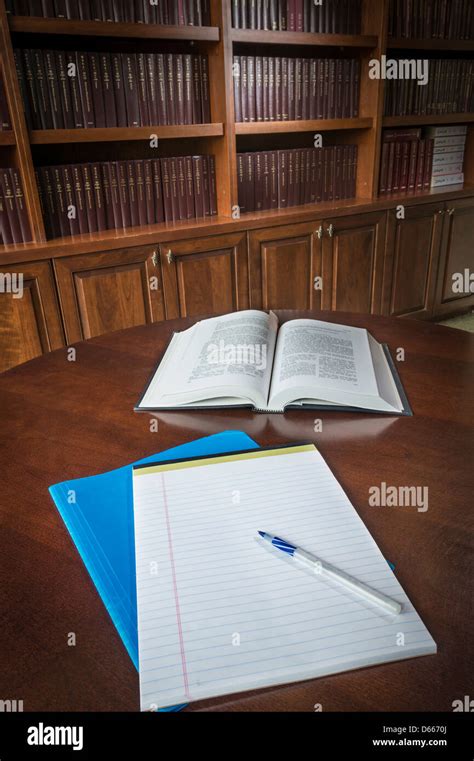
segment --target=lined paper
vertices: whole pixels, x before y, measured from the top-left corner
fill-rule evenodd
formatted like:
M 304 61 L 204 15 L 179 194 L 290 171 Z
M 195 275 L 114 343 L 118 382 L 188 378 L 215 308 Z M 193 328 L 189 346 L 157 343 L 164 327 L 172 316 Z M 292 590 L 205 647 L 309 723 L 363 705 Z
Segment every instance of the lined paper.
M 365 526 L 318 451 L 309 445 L 135 468 L 133 477 L 138 616 L 140 691 L 142 710 L 336 673 L 350 669 L 436 652 L 436 645 Z M 294 561 L 258 537 L 258 529 L 283 537 L 403 604 L 402 614 L 395 616 Z

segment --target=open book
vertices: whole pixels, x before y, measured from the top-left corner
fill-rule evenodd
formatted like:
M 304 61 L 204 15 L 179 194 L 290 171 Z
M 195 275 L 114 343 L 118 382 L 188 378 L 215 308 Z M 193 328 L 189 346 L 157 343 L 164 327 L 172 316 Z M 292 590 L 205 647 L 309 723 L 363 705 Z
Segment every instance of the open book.
M 408 415 L 412 413 L 387 346 L 379 343 L 364 329 L 311 319 L 297 319 L 279 325 L 277 316 L 271 312 L 248 310 L 200 321 L 187 330 L 173 335 L 166 352 L 135 409 L 139 411 L 248 406 L 259 412 L 282 412 L 286 409 L 324 409 L 366 411 L 389 414 Z

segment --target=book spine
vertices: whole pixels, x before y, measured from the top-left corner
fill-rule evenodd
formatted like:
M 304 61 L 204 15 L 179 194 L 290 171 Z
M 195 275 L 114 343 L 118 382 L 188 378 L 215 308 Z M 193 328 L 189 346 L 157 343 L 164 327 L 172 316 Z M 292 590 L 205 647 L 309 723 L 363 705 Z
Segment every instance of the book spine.
M 122 223 L 123 227 L 127 228 L 131 226 L 132 222 L 130 203 L 130 197 L 128 191 L 128 180 L 127 161 L 116 161 L 117 168 L 118 190 L 120 204 Z
M 89 60 L 91 80 L 92 95 L 92 99 L 95 117 L 95 126 L 99 128 L 107 127 L 104 103 L 103 88 L 103 81 L 101 75 L 101 70 L 99 58 L 99 54 L 94 52 L 89 54 Z
M 433 156 L 434 152 L 434 139 L 426 139 L 425 152 L 424 172 L 423 185 L 423 189 L 428 189 L 432 183 L 431 181 L 432 175 Z
M 191 219 L 195 217 L 194 196 L 194 185 L 192 156 L 185 156 L 185 186 L 186 208 L 186 218 Z
M 119 173 L 118 162 L 108 162 L 107 166 L 108 170 L 111 203 L 115 229 L 120 229 L 124 227 L 120 198 Z
M 381 160 L 380 176 L 379 189 L 379 194 L 382 195 L 386 194 L 387 190 L 387 181 L 388 163 L 389 143 L 385 141 L 382 145 Z
M 177 123 L 177 116 L 174 93 L 175 95 L 174 84 L 174 67 L 173 54 L 167 53 L 164 57 L 165 84 L 167 121 L 168 124 L 173 125 Z
M 250 121 L 263 121 L 264 117 L 264 108 L 263 101 L 264 97 L 263 86 L 263 60 L 261 56 L 257 56 L 254 60 L 255 64 L 251 64 L 249 85 L 252 86 L 252 67 L 255 66 L 255 107 L 254 118 Z M 252 116 L 252 106 L 250 106 L 249 112 Z M 251 91 L 249 87 L 249 94 Z
M 131 160 L 126 162 L 126 173 L 128 189 L 128 197 L 130 213 L 130 225 L 136 228 L 139 224 L 139 216 L 138 199 L 136 185 L 135 161 Z
M 146 126 L 152 124 L 152 121 L 150 117 L 149 100 L 147 82 L 147 76 L 146 72 L 147 68 L 145 54 L 140 52 L 136 56 L 137 81 L 139 106 L 139 121 L 142 126 Z
M 60 101 L 58 76 L 54 51 L 50 50 L 43 51 L 44 61 L 44 66 L 45 74 L 49 97 L 49 105 L 53 126 L 56 129 L 64 128 L 63 115 Z
M 209 182 L 209 199 L 210 215 L 213 216 L 217 215 L 217 193 L 216 170 L 215 158 L 212 154 L 207 157 L 208 164 Z
M 154 198 L 155 210 L 155 223 L 161 223 L 165 221 L 164 198 L 164 186 L 162 183 L 162 166 L 159 159 L 151 159 L 152 169 L 152 174 Z
M 180 209 L 179 208 L 178 183 L 178 173 L 177 158 L 173 157 L 169 159 L 170 188 L 171 193 L 172 213 L 172 220 L 175 221 L 179 220 Z
M 11 181 L 15 204 L 16 212 L 20 228 L 21 236 L 21 241 L 24 243 L 31 241 L 32 237 L 25 202 L 22 185 L 19 175 L 16 169 L 10 169 Z
M 81 166 L 84 192 L 84 198 L 89 232 L 96 232 L 98 229 L 97 215 L 95 202 L 93 182 L 91 168 L 91 164 L 82 164 Z
M 111 190 L 110 185 L 109 164 L 108 162 L 101 162 L 99 165 L 99 169 L 101 177 L 101 181 L 103 192 L 103 201 L 105 213 L 106 227 L 105 229 L 114 229 L 115 223 L 112 201 Z
M 158 125 L 166 125 L 171 123 L 167 108 L 167 83 L 165 62 L 163 54 L 156 54 L 155 62 L 156 66 L 157 88 L 156 94 L 157 100 L 157 107 Z
M 54 126 L 48 88 L 43 55 L 41 50 L 33 50 L 32 55 L 34 68 L 33 73 L 37 95 L 40 124 L 40 129 L 53 129 Z
M 90 128 L 95 126 L 95 118 L 92 95 L 92 91 L 91 76 L 89 68 L 89 58 L 87 53 L 81 51 L 76 53 L 76 58 L 78 70 L 80 96 L 83 114 L 84 126 Z
M 51 168 L 52 174 L 53 186 L 56 199 L 56 204 L 61 238 L 70 236 L 70 226 L 68 217 L 62 170 L 62 166 L 54 166 Z
M 129 53 L 124 53 L 123 58 L 124 85 L 126 108 L 128 127 L 140 126 L 140 116 L 138 86 L 138 77 L 136 59 L 136 55 Z
M 84 118 L 81 100 L 80 87 L 80 80 L 78 67 L 76 59 L 75 53 L 71 51 L 66 51 L 66 68 L 69 84 L 71 99 L 71 105 L 74 128 L 84 128 L 85 126 Z
M 171 175 L 170 160 L 166 158 L 161 160 L 161 171 L 163 195 L 164 216 L 166 222 L 173 222 L 173 209 L 171 191 Z
M 70 129 L 74 128 L 75 124 L 72 104 L 69 78 L 67 74 L 67 66 L 65 53 L 60 51 L 56 51 L 54 63 L 57 71 L 58 89 L 58 98 L 62 114 L 62 123 L 65 129 Z
M 201 88 L 202 106 L 202 115 L 203 123 L 210 123 L 211 121 L 209 90 L 209 72 L 207 56 L 201 56 L 200 59 Z
M 413 192 L 415 190 L 416 182 L 416 171 L 418 148 L 419 140 L 414 140 L 409 143 L 410 151 L 408 173 L 408 186 L 407 188 L 409 192 Z
M 90 163 L 90 169 L 92 188 L 97 221 L 97 231 L 103 231 L 107 229 L 107 214 L 105 202 L 101 168 L 100 162 Z
M 111 61 L 109 53 L 98 53 L 98 77 L 99 81 L 98 88 L 94 98 L 94 104 L 97 122 L 105 123 L 104 127 L 115 127 L 120 126 L 117 117 L 114 78 Z M 94 87 L 94 73 L 93 76 L 93 92 L 95 92 Z
M 71 166 L 72 180 L 74 189 L 76 208 L 77 221 L 79 230 L 79 234 L 89 233 L 87 216 L 84 199 L 84 194 L 81 169 L 80 170 L 80 165 L 74 164 Z
M 134 161 L 135 183 L 136 194 L 138 209 L 138 223 L 141 227 L 147 225 L 147 210 L 146 195 L 144 171 L 144 162 L 140 160 Z
M 143 187 L 146 217 L 146 224 L 150 225 L 155 223 L 155 211 L 154 190 L 152 166 L 152 159 L 145 159 L 143 162 L 143 181 L 144 189 Z
M 249 122 L 256 122 L 256 102 L 255 79 L 255 57 L 249 56 L 247 59 L 247 114 Z
M 65 202 L 65 209 L 69 224 L 69 234 L 72 236 L 79 234 L 80 230 L 78 216 L 77 204 L 73 179 L 71 168 L 67 165 L 62 165 L 62 180 Z
M 288 151 L 283 150 L 279 150 L 277 154 L 278 160 L 278 208 L 286 208 L 288 205 L 288 187 L 287 164 Z
M 184 124 L 193 124 L 193 82 L 192 59 L 191 55 L 183 55 L 183 67 L 184 89 Z
M 174 55 L 174 74 L 175 90 L 176 110 L 177 124 L 181 125 L 185 123 L 185 117 L 184 110 L 185 106 L 184 101 L 184 76 L 183 57 L 180 55 Z
M 179 220 L 186 220 L 187 218 L 186 180 L 186 173 L 185 158 L 181 156 L 176 159 L 177 185 L 178 207 L 178 216 Z
M 241 56 L 233 55 L 233 79 L 234 101 L 235 122 L 242 122 L 242 109 L 241 86 Z
M 47 211 L 48 223 L 48 231 L 50 235 L 50 238 L 56 238 L 61 236 L 61 229 L 59 221 L 59 213 L 57 200 L 55 191 L 52 171 L 52 167 L 42 167 L 39 169 L 39 173 L 42 183 L 45 202 L 45 207 Z

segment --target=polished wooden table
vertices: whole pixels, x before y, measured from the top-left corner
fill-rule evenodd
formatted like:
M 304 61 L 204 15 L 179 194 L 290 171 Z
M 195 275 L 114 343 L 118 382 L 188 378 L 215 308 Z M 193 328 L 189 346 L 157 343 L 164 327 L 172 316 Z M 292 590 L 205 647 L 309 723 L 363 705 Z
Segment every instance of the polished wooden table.
M 474 335 L 418 321 L 344 314 L 318 313 L 321 318 L 369 328 L 378 340 L 388 342 L 393 354 L 403 347 L 406 360 L 397 365 L 415 415 L 411 418 L 341 413 L 290 412 L 284 415 L 263 415 L 241 410 L 160 414 L 157 433 L 150 432 L 149 415 L 134 413 L 132 409 L 172 332 L 189 326 L 192 320 L 179 320 L 126 330 L 77 344 L 76 362 L 69 362 L 65 348 L 1 374 L 0 481 L 1 496 L 0 565 L 0 698 L 24 700 L 24 710 L 139 710 L 138 676 L 47 491 L 49 484 L 105 471 L 195 438 L 227 429 L 242 429 L 262 445 L 305 440 L 314 440 L 359 512 L 438 645 L 438 654 L 290 685 L 194 703 L 188 710 L 279 711 L 311 711 L 320 703 L 324 711 L 353 710 L 451 711 L 453 701 L 472 694 L 474 657 L 473 618 L 473 425 Z M 423 513 L 409 507 L 370 507 L 368 487 L 381 484 L 429 486 L 429 509 Z M 310 313 L 278 312 L 282 320 Z M 76 634 L 76 646 L 68 646 L 68 633 Z M 315 418 L 322 418 L 322 432 L 315 432 Z

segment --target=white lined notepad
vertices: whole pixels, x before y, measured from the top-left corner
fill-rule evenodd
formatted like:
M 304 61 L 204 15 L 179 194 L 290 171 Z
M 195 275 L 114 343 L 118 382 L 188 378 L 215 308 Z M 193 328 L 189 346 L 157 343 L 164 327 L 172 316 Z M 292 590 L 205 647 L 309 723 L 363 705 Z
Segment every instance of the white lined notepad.
M 313 444 L 139 467 L 133 472 L 141 710 L 345 671 L 350 669 L 437 652 L 434 642 L 345 493 Z M 284 556 L 257 536 L 259 528 L 283 537 L 403 604 L 402 614 L 395 616 Z

